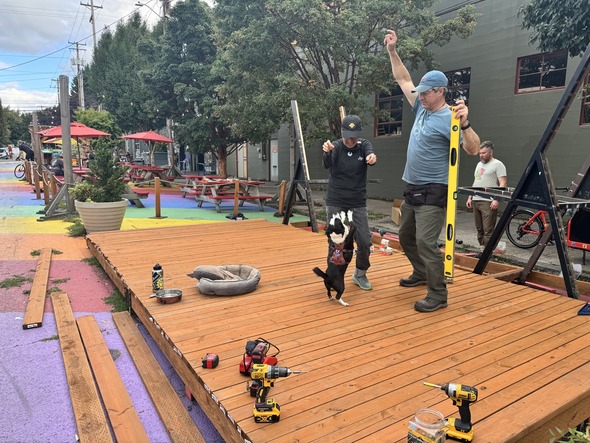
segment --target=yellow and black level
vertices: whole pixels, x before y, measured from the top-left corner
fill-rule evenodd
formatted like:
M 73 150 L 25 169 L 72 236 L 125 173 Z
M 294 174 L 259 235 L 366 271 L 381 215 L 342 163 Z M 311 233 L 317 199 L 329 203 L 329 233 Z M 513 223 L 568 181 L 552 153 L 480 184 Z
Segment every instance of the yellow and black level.
M 449 163 L 447 203 L 446 224 L 446 235 L 444 269 L 444 277 L 451 280 L 454 276 L 454 260 L 455 238 L 455 229 L 457 202 L 457 195 L 459 162 L 460 123 L 460 121 L 455 114 L 455 108 L 451 107 L 452 118 L 451 121 Z

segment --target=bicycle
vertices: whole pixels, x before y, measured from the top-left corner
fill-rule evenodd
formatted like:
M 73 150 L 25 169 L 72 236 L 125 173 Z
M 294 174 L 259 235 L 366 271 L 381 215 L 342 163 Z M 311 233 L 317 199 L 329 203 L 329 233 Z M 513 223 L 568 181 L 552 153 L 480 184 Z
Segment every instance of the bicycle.
M 549 216 L 547 211 L 541 210 L 535 212 L 525 209 L 516 208 L 509 219 L 506 231 L 507 237 L 511 243 L 520 248 L 527 249 L 532 248 L 540 242 L 542 236 L 550 224 Z
M 14 174 L 16 178 L 20 180 L 24 178 L 25 174 L 25 162 L 23 159 L 19 159 L 22 161 L 15 167 L 14 172 Z
M 551 223 L 548 212 L 544 210 L 533 211 L 528 209 L 523 209 L 519 207 L 514 209 L 508 221 L 506 232 L 508 238 L 511 243 L 516 246 L 523 249 L 527 249 L 535 247 L 540 241 L 546 230 L 550 227 Z M 566 192 L 570 189 L 566 187 L 556 187 L 555 190 Z M 570 211 L 561 211 L 562 217 Z M 565 228 L 567 231 L 567 223 L 564 223 Z M 552 241 L 553 237 L 548 241 Z

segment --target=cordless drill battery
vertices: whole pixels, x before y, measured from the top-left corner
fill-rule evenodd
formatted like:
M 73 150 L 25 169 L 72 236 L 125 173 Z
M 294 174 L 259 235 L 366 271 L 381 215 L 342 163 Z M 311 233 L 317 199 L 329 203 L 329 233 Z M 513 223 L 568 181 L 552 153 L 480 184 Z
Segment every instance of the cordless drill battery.
M 209 353 L 202 359 L 202 367 L 205 368 L 216 368 L 219 362 L 219 357 L 217 354 Z

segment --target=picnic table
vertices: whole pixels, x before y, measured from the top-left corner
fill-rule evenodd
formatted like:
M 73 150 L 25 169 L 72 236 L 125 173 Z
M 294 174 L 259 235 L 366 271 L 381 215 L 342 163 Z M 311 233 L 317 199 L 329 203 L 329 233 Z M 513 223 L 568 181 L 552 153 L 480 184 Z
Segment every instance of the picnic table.
M 171 185 L 167 182 L 169 178 L 165 173 L 168 169 L 164 167 L 147 165 L 143 165 L 132 163 L 123 163 L 123 167 L 124 166 L 128 168 L 127 175 L 130 180 L 135 183 L 139 183 L 153 180 L 157 177 L 161 179 L 164 186 L 169 186 Z
M 202 180 L 194 179 L 195 186 L 188 192 L 194 195 L 199 207 L 205 202 L 214 204 L 217 212 L 221 212 L 221 202 L 224 200 L 233 200 L 236 205 L 243 206 L 245 201 L 251 201 L 257 203 L 260 211 L 264 211 L 264 205 L 266 201 L 272 198 L 272 196 L 260 194 L 259 186 L 265 183 L 262 181 L 242 180 L 234 179 L 204 179 Z
M 188 194 L 192 194 L 192 195 L 196 194 L 196 190 L 198 187 L 198 182 L 202 181 L 213 180 L 218 180 L 222 177 L 215 175 L 202 175 L 186 174 L 182 174 L 182 178 L 186 181 L 181 189 L 183 199 Z

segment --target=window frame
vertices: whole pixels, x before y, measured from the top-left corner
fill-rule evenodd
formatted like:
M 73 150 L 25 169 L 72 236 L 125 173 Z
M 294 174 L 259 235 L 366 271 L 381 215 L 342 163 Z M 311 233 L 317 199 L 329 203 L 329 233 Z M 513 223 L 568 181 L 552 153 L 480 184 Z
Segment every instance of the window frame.
M 580 120 L 579 122 L 580 126 L 590 126 L 590 72 L 588 72 L 583 83 L 581 93 L 581 105 Z M 584 121 L 584 116 L 587 115 L 587 121 Z M 588 111 L 585 113 L 585 109 Z
M 568 53 L 566 49 L 561 49 L 556 51 L 539 53 L 529 55 L 520 57 L 517 58 L 514 91 L 514 95 L 519 95 L 533 93 L 559 90 L 565 88 L 567 73 L 568 57 Z M 523 73 L 522 70 L 523 60 L 529 60 L 534 63 L 534 59 L 542 59 L 538 66 L 542 66 L 547 58 L 551 57 L 555 57 L 560 56 L 564 58 L 564 63 L 562 67 L 551 70 L 551 69 L 544 71 L 540 74 L 538 72 L 530 73 Z M 548 73 L 563 73 L 563 84 L 552 87 L 543 87 L 543 77 Z M 527 88 L 521 88 L 521 79 L 528 76 L 530 78 L 538 75 L 540 76 L 540 83 L 538 86 L 534 86 Z
M 466 105 L 468 105 L 470 93 L 471 67 L 467 67 L 463 68 L 455 69 L 443 72 L 449 81 L 446 94 L 445 99 L 448 104 L 452 106 L 455 104 L 453 97 L 454 92 L 461 90 L 466 90 L 466 95 L 461 95 L 461 97 L 457 97 L 465 100 Z M 465 83 L 455 84 L 454 79 L 459 71 L 463 73 L 461 77 L 464 77 L 466 72 L 468 72 L 469 83 Z
M 380 121 L 380 115 L 375 115 L 374 128 L 374 138 L 402 136 L 404 95 L 399 85 L 396 84 L 389 89 L 389 95 L 385 95 L 384 93 L 376 94 L 375 98 L 376 102 L 375 106 L 378 112 L 385 110 L 380 105 L 387 103 L 391 104 L 395 102 L 399 102 L 400 106 L 395 108 L 389 107 L 390 119 L 392 116 L 392 112 L 396 112 L 399 116 L 399 122 L 397 119 Z M 388 132 L 380 134 L 378 129 L 388 126 L 393 125 L 397 132 Z

